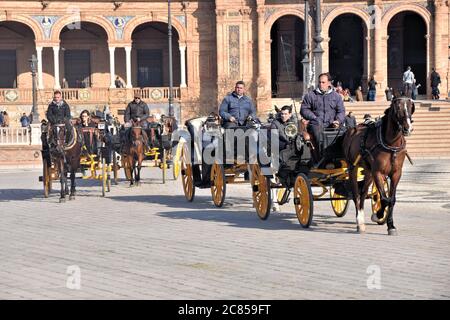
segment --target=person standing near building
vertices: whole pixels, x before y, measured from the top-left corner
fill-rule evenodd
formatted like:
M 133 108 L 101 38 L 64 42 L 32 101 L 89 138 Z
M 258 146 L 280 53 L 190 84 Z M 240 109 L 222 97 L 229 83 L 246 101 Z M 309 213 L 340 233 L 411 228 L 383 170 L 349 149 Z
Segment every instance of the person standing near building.
M 115 87 L 118 88 L 124 88 L 124 84 L 117 75 L 115 82 Z
M 415 78 L 412 86 L 412 91 L 411 98 L 414 100 L 416 100 L 418 95 L 418 88 L 422 85 L 420 84 L 416 84 L 416 81 Z
M 414 81 L 415 79 L 414 73 L 411 71 L 411 67 L 409 66 L 408 66 L 406 71 L 403 74 L 403 81 L 404 95 L 407 97 L 411 98 L 413 93 L 412 93 Z
M 344 126 L 347 128 L 355 128 L 356 126 L 357 125 L 355 116 L 353 116 L 353 112 L 351 111 L 350 111 L 345 118 L 344 122 Z
M 30 119 L 29 118 L 26 114 L 27 113 L 23 113 L 23 114 L 20 119 L 21 126 L 24 127 L 28 127 L 30 123 Z
M 364 99 L 363 100 L 363 95 L 361 86 L 359 86 L 355 91 L 356 101 L 363 101 Z
M 374 77 L 373 75 L 368 83 L 368 91 L 367 100 L 370 101 L 375 101 L 376 93 L 376 87 L 377 83 L 374 79 Z
M 439 99 L 439 93 L 440 95 L 439 89 L 438 87 L 441 82 L 441 80 L 440 76 L 435 70 L 435 68 L 432 68 L 432 72 L 430 76 L 432 92 L 432 99 Z

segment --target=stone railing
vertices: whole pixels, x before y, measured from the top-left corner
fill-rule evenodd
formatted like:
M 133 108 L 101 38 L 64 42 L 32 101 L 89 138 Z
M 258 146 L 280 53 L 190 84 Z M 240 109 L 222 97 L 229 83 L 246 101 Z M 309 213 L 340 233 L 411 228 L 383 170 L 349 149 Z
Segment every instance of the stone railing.
M 25 128 L 19 127 L 21 128 L 9 127 L 0 127 L 0 145 L 30 145 L 31 143 L 31 136 L 30 132 L 31 132 L 30 128 Z
M 95 104 L 106 104 L 123 103 L 131 101 L 136 93 L 139 93 L 144 101 L 150 103 L 166 103 L 169 96 L 169 88 L 165 87 L 150 87 L 148 88 L 112 88 L 73 88 L 61 89 L 63 95 L 63 99 L 70 103 Z M 32 105 L 32 90 L 27 88 L 20 88 L 4 89 L 0 88 L 0 105 L 4 106 L 11 105 Z M 53 93 L 53 89 L 40 89 L 37 94 L 38 104 L 47 104 L 51 101 Z M 174 100 L 181 100 L 181 95 L 180 88 L 176 87 L 173 90 Z

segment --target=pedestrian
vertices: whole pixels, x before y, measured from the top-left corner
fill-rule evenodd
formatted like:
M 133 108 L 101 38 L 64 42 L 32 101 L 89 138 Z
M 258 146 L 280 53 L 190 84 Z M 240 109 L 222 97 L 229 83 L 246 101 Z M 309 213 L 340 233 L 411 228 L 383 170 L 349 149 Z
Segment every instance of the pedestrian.
M 363 87 L 359 86 L 358 87 L 355 91 L 356 101 L 363 101 L 364 99 L 363 100 L 362 88 Z
M 410 66 L 408 66 L 406 71 L 403 74 L 403 81 L 404 95 L 407 97 L 411 98 L 412 96 L 413 85 L 414 83 L 415 77 L 413 72 L 412 71 Z
M 117 75 L 115 82 L 115 87 L 118 88 L 124 88 L 124 84 Z
M 432 68 L 432 72 L 430 76 L 432 92 L 432 99 L 439 99 L 439 93 L 440 95 L 439 88 L 438 88 L 441 81 L 440 75 L 435 71 L 435 68 Z
M 386 97 L 387 101 L 391 101 L 393 96 L 392 88 L 388 87 L 386 87 L 385 92 Z
M 0 111 L 0 127 L 4 126 L 3 125 L 4 119 L 3 115 L 3 111 Z
M 412 86 L 412 91 L 411 98 L 414 100 L 416 100 L 418 95 L 418 88 L 422 85 L 420 84 L 416 84 L 416 81 L 415 78 Z
M 23 113 L 23 114 L 20 119 L 21 126 L 24 127 L 28 127 L 30 123 L 30 119 L 29 118 L 26 114 L 27 113 Z
M 9 127 L 10 121 L 8 113 L 5 110 L 3 113 L 3 127 Z
M 377 83 L 374 79 L 374 77 L 373 75 L 368 83 L 368 89 L 367 100 L 370 101 L 375 101 L 376 93 L 376 87 Z
M 65 79 L 67 78 L 63 78 L 62 83 L 62 88 L 64 89 L 69 88 L 69 84 L 67 80 Z
M 351 110 L 346 116 L 344 122 L 344 126 L 348 128 L 355 128 L 357 124 L 356 123 L 356 119 L 354 115 L 353 117 L 353 113 Z

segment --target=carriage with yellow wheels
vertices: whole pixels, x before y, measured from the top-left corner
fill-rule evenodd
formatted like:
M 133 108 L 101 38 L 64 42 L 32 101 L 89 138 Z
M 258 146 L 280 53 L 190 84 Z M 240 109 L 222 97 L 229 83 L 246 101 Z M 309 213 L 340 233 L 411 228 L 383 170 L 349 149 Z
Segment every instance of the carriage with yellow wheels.
M 186 199 L 190 202 L 194 200 L 196 188 L 203 189 L 210 189 L 213 202 L 216 207 L 222 207 L 225 201 L 227 185 L 232 184 L 241 184 L 250 183 L 250 168 L 247 159 L 237 159 L 235 150 L 230 153 L 226 153 L 227 145 L 223 127 L 221 127 L 219 117 L 212 113 L 210 116 L 191 119 L 185 122 L 189 133 L 188 136 L 179 147 L 180 153 L 180 170 L 183 188 Z M 237 127 L 232 129 L 245 131 L 252 130 L 256 131 L 258 126 L 256 122 L 249 118 L 247 122 L 244 126 Z M 225 153 L 217 152 L 224 149 Z
M 258 215 L 262 220 L 266 220 L 269 216 L 273 202 L 282 205 L 288 203 L 292 197 L 297 217 L 302 227 L 308 228 L 313 220 L 314 201 L 330 201 L 333 212 L 338 217 L 343 217 L 348 210 L 349 202 L 352 198 L 348 167 L 341 148 L 342 139 L 345 132 L 345 128 L 331 129 L 326 129 L 322 132 L 321 143 L 319 144 L 321 159 L 316 165 L 312 165 L 312 146 L 304 133 L 298 130 L 299 126 L 293 124 L 286 127 L 286 135 L 290 140 L 288 147 L 279 153 L 279 168 L 257 164 L 252 165 L 252 177 L 251 181 L 254 206 Z M 373 213 L 380 209 L 380 194 L 373 183 L 368 196 L 371 200 Z M 363 183 L 364 176 L 362 168 L 357 168 L 358 183 Z M 385 189 L 387 190 L 389 182 L 385 181 Z

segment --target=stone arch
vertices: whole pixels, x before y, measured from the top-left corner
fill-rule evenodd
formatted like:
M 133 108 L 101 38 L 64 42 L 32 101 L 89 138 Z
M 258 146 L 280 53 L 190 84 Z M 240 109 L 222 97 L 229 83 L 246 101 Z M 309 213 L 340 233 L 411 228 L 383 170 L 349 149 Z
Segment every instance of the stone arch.
M 329 29 L 331 25 L 331 24 L 335 19 L 341 15 L 346 14 L 353 14 L 361 18 L 364 23 L 365 23 L 366 27 L 366 32 L 370 29 L 369 25 L 370 17 L 368 13 L 360 9 L 354 7 L 348 6 L 344 6 L 346 7 L 340 7 L 331 11 L 325 18 L 323 23 L 322 32 L 322 37 L 327 38 L 328 38 L 329 33 Z
M 0 22 L 6 22 L 10 21 L 17 22 L 21 23 L 29 27 L 32 31 L 34 35 L 36 43 L 37 42 L 44 40 L 44 36 L 43 31 L 39 25 L 38 22 L 29 17 L 23 16 L 15 15 L 13 16 L 8 18 L 0 16 Z
M 131 43 L 132 41 L 132 35 L 135 28 L 142 24 L 152 22 L 159 22 L 167 24 L 168 22 L 167 17 L 160 17 L 144 16 L 136 17 L 132 19 L 125 25 L 123 38 L 124 42 Z M 184 44 L 186 41 L 186 29 L 176 18 L 172 18 L 172 25 L 176 30 L 178 34 L 179 42 Z
M 265 31 L 266 41 L 270 41 L 270 33 L 273 26 L 275 22 L 279 19 L 284 16 L 295 16 L 299 18 L 304 22 L 305 21 L 305 17 L 304 12 L 300 10 L 287 9 L 284 9 L 277 11 L 269 17 L 265 23 Z M 309 22 L 310 30 L 313 30 L 313 21 L 310 16 Z M 310 32 L 310 37 L 312 36 Z
M 430 35 L 431 27 L 431 18 L 432 20 L 431 14 L 427 9 L 421 6 L 413 4 L 403 4 L 398 6 L 397 6 L 390 9 L 384 14 L 382 18 L 383 36 L 387 36 L 389 23 L 393 17 L 399 13 L 406 11 L 410 11 L 415 13 L 422 17 L 425 23 L 427 30 L 427 35 Z
M 59 42 L 60 34 L 63 28 L 68 25 L 75 22 L 89 22 L 97 25 L 103 28 L 107 35 L 108 42 L 115 42 L 115 33 L 114 29 L 109 21 L 102 17 L 96 16 L 81 16 L 81 19 L 78 19 L 78 16 L 74 15 L 73 16 L 69 16 L 59 19 L 55 24 L 52 29 L 52 33 L 51 37 L 52 41 Z

